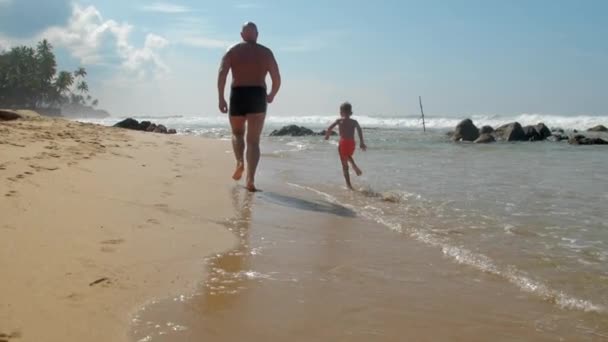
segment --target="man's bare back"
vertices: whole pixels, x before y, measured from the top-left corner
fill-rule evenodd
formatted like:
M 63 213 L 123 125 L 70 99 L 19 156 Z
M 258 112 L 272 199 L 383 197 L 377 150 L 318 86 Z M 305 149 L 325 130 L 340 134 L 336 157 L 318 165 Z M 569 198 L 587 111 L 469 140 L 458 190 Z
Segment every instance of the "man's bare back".
M 232 71 L 232 87 L 247 86 L 261 86 L 266 88 L 266 74 L 271 73 L 271 69 L 276 69 L 276 62 L 273 54 L 270 49 L 260 44 L 249 42 L 241 42 L 230 49 L 227 53 L 225 58 L 229 59 L 229 63 Z

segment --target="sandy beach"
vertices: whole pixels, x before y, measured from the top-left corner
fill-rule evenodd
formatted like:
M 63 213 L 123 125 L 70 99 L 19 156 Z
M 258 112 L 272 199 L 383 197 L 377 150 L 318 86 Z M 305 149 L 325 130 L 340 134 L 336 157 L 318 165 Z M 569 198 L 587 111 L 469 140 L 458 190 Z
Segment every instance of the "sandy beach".
M 226 142 L 199 138 L 140 133 L 88 124 L 39 117 L 31 111 L 24 119 L 0 123 L 0 268 L 2 273 L 0 285 L 0 341 L 126 341 L 131 314 L 140 306 L 151 300 L 189 292 L 205 277 L 203 257 L 230 248 L 237 240 L 219 223 L 231 214 L 229 190 L 233 185 L 226 176 L 232 164 Z

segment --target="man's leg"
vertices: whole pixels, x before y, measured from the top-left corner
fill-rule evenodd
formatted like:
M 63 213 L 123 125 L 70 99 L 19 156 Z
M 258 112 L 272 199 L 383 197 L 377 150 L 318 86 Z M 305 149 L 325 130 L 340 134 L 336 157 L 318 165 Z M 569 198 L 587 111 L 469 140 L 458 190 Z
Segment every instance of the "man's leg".
M 232 130 L 232 142 L 235 158 L 237 162 L 236 168 L 232 178 L 235 180 L 240 180 L 244 171 L 244 156 L 245 144 L 244 137 L 246 125 L 246 116 L 230 116 L 230 122 Z
M 353 189 L 350 181 L 349 168 L 348 163 L 348 159 L 343 158 L 341 157 L 340 159 L 341 161 L 343 172 L 344 177 L 348 188 L 352 190 Z
M 362 171 L 360 169 L 356 164 L 351 155 L 348 160 L 351 164 L 352 165 L 354 170 L 358 177 L 362 175 Z
M 249 191 L 256 191 L 255 184 L 255 176 L 260 157 L 260 138 L 264 125 L 265 117 L 265 113 L 254 113 L 250 114 L 247 114 L 247 134 L 246 138 L 247 146 L 246 156 L 247 164 L 247 177 L 246 186 Z

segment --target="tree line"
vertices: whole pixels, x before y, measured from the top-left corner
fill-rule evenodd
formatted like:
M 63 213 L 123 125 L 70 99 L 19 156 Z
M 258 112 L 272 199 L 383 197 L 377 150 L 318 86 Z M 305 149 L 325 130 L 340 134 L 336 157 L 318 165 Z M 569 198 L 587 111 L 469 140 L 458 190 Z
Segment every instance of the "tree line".
M 96 107 L 99 100 L 91 98 L 86 80 L 87 72 L 82 66 L 73 72 L 65 71 L 58 71 L 53 47 L 46 39 L 39 42 L 36 47 L 22 46 L 14 47 L 8 51 L 0 53 L 0 107 L 13 108 L 56 108 L 70 104 Z

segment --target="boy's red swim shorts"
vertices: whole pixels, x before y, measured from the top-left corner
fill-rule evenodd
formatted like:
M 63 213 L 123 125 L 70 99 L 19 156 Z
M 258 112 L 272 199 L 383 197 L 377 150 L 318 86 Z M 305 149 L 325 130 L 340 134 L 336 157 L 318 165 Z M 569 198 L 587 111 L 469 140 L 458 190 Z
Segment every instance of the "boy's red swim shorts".
M 339 150 L 340 158 L 344 160 L 345 159 L 347 159 L 353 155 L 355 151 L 356 147 L 356 143 L 354 139 L 349 139 L 342 138 L 339 142 Z

